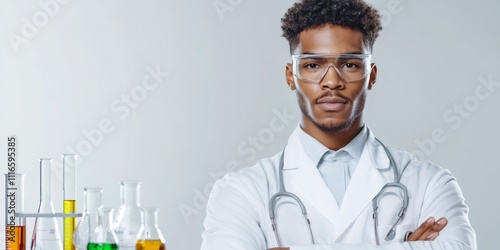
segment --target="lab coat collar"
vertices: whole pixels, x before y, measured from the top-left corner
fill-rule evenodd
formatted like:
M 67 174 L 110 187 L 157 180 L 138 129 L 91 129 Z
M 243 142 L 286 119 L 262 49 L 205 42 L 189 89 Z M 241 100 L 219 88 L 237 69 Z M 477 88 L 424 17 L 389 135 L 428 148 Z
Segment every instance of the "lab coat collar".
M 379 170 L 389 168 L 389 159 L 382 146 L 378 143 L 370 130 L 368 130 L 368 138 L 355 171 L 352 176 L 344 197 L 341 208 L 339 208 L 333 195 L 326 185 L 315 165 L 305 152 L 300 142 L 296 132 L 292 134 L 285 150 L 284 169 L 284 181 L 288 191 L 298 194 L 313 207 L 309 209 L 317 209 L 334 227 L 334 239 L 339 238 L 342 234 L 368 206 L 371 208 L 371 201 L 388 181 L 380 174 Z M 294 172 L 293 178 L 287 178 L 287 173 Z
M 366 124 L 364 129 L 366 129 L 368 134 L 368 138 L 364 146 L 363 151 L 360 158 L 366 153 L 368 153 L 371 161 L 372 166 L 380 170 L 387 169 L 390 167 L 389 159 L 383 148 L 380 144 L 376 139 L 373 133 L 370 128 Z M 301 130 L 300 125 L 298 125 L 295 130 L 290 137 L 285 151 L 288 151 L 289 145 L 295 146 L 299 147 L 291 152 L 296 154 L 300 152 L 306 153 L 300 142 L 298 135 L 298 130 Z M 291 169 L 298 168 L 298 164 L 286 164 L 286 160 L 285 162 L 284 169 Z
M 337 151 L 331 150 L 321 143 L 316 139 L 310 135 L 305 132 L 299 124 L 296 130 L 300 143 L 302 144 L 305 151 L 317 167 L 319 163 L 324 156 L 327 152 L 336 152 L 345 151 L 356 162 L 358 162 L 365 144 L 368 138 L 368 130 L 366 125 L 364 125 L 359 133 L 346 145 Z M 355 165 L 350 171 L 353 172 Z
M 305 152 L 295 131 L 291 136 L 285 149 L 284 165 L 283 172 L 283 180 L 287 191 L 297 194 L 304 203 L 306 201 L 313 206 L 307 209 L 316 209 L 330 222 L 335 225 L 338 220 L 339 208 L 333 195 L 322 178 L 316 166 Z

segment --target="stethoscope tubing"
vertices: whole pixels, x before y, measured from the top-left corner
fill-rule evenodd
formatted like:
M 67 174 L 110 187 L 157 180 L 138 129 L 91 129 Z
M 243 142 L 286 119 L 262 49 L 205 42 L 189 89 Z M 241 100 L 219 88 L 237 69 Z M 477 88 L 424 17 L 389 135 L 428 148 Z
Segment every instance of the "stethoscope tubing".
M 400 175 L 392 155 L 384 144 L 376 138 L 377 142 L 381 144 L 389 159 L 389 165 L 393 172 L 394 178 L 393 182 L 386 183 L 372 200 L 374 225 L 374 229 L 376 244 L 380 245 L 378 229 L 378 205 L 379 201 L 386 188 L 397 188 L 403 192 L 399 197 L 401 200 L 401 208 L 398 214 L 398 218 L 386 235 L 385 240 L 389 241 L 394 239 L 396 234 L 395 229 L 397 225 L 401 220 L 404 217 L 409 201 L 408 191 L 405 185 L 400 183 Z M 284 161 L 285 149 L 283 149 L 280 157 L 278 173 L 279 183 L 279 191 L 273 195 L 269 201 L 269 214 L 276 240 L 279 247 L 282 247 L 280 235 L 279 234 L 275 215 L 277 200 L 282 197 L 287 197 L 293 199 L 299 206 L 306 222 L 308 226 L 310 236 L 312 244 L 315 244 L 310 221 L 307 215 L 307 209 L 299 197 L 291 192 L 287 192 L 284 185 L 283 176 Z

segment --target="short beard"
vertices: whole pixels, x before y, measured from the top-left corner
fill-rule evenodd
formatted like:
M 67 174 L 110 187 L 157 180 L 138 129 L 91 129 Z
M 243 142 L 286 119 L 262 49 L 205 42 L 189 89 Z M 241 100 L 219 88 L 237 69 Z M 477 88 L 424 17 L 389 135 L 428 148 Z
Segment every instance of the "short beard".
M 355 108 L 355 115 L 351 118 L 346 121 L 346 122 L 339 124 L 332 122 L 327 122 L 323 124 L 319 123 L 314 119 L 311 116 L 308 112 L 305 104 L 305 100 L 301 94 L 297 90 L 296 93 L 300 109 L 303 114 L 308 117 L 311 122 L 323 132 L 328 134 L 332 134 L 348 130 L 352 125 L 356 119 L 360 116 L 364 108 L 366 100 L 366 94 L 364 91 L 359 97 L 360 99 L 358 104 Z

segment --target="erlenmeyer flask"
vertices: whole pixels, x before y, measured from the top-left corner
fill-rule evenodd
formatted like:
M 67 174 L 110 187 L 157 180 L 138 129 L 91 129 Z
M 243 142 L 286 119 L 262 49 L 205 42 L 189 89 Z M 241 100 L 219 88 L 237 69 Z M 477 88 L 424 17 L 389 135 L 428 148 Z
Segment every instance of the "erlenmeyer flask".
M 58 223 L 56 217 L 37 217 L 35 220 L 31 246 L 31 250 L 62 250 L 62 241 L 59 232 Z M 53 159 L 39 159 L 40 167 L 40 200 L 37 213 L 50 214 L 54 214 L 55 212 L 52 200 L 52 187 L 51 183 L 52 163 Z
M 99 221 L 98 225 L 92 232 L 87 246 L 87 250 L 114 250 L 118 249 L 118 244 L 117 246 L 118 241 L 116 236 L 114 230 L 111 225 L 113 218 L 113 208 L 98 208 L 99 217 Z
M 138 233 L 141 226 L 141 216 L 139 198 L 140 200 L 140 181 L 121 181 L 120 191 L 121 197 L 121 202 L 116 219 L 114 223 L 114 228 L 119 241 L 119 246 L 121 250 L 126 249 L 135 249 L 136 238 Z
M 77 249 L 82 250 L 86 250 L 89 239 L 91 231 L 92 230 L 97 227 L 98 219 L 98 209 L 102 207 L 102 198 L 103 188 L 97 187 L 84 187 L 84 204 L 83 213 L 81 218 L 74 232 L 73 237 L 73 243 Z
M 158 208 L 141 208 L 142 220 L 142 224 L 139 233 L 137 237 L 136 250 L 166 250 L 165 245 L 165 241 L 163 236 L 159 228 L 157 223 L 158 217 Z

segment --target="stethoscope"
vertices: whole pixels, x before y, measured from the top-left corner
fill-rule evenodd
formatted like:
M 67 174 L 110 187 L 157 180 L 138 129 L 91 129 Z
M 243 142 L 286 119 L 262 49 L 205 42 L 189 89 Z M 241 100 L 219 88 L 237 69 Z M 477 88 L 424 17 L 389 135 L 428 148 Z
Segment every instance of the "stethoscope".
M 376 196 L 372 200 L 373 213 L 374 225 L 374 229 L 376 244 L 380 245 L 378 230 L 378 223 L 379 201 L 384 195 L 384 191 L 388 188 L 396 188 L 400 189 L 402 193 L 399 197 L 401 201 L 401 208 L 398 214 L 398 217 L 396 221 L 385 236 L 385 241 L 390 241 L 394 239 L 396 235 L 395 229 L 397 225 L 401 220 L 403 218 L 409 202 L 407 187 L 400 183 L 400 176 L 394 160 L 392 156 L 385 145 L 377 139 L 376 140 L 381 144 L 389 159 L 390 163 L 389 167 L 392 168 L 394 176 L 394 181 L 385 184 Z M 279 167 L 279 191 L 270 198 L 269 205 L 269 213 L 273 231 L 279 247 L 282 247 L 281 241 L 277 226 L 275 219 L 275 209 L 278 198 L 283 197 L 289 197 L 296 201 L 300 208 L 308 227 L 309 232 L 312 244 L 314 244 L 314 239 L 309 218 L 308 218 L 306 209 L 299 197 L 292 193 L 285 190 L 283 179 L 284 157 L 284 148 L 280 158 Z

